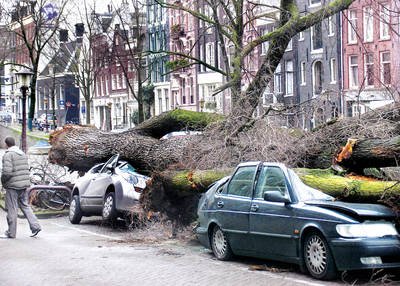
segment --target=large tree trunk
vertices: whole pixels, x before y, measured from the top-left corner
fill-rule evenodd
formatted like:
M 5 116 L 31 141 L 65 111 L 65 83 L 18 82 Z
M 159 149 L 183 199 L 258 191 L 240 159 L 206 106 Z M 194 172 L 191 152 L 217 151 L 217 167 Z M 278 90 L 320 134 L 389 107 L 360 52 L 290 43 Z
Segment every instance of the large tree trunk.
M 347 143 L 335 157 L 334 162 L 349 170 L 361 174 L 364 168 L 377 168 L 398 166 L 400 158 L 400 136 L 392 138 L 384 139 L 373 138 L 369 139 L 349 139 Z
M 158 211 L 165 214 L 170 218 L 181 224 L 187 224 L 192 222 L 196 216 L 198 200 L 201 194 L 207 190 L 208 186 L 217 180 L 232 174 L 233 169 L 226 169 L 224 170 L 197 170 L 187 171 L 166 170 L 160 173 L 155 173 L 143 193 L 140 201 L 141 205 L 146 212 L 153 211 Z M 331 169 L 303 169 L 294 169 L 304 183 L 312 187 L 343 201 L 373 203 L 375 203 L 380 200 L 385 203 L 390 205 L 394 198 L 399 199 L 400 190 L 400 186 L 397 182 L 387 181 L 380 181 L 366 178 L 350 177 L 346 177 L 335 175 Z
M 190 136 L 162 141 L 156 139 L 171 131 L 190 129 L 203 130 L 208 124 L 217 120 L 223 117 L 209 113 L 203 113 L 180 110 L 175 110 L 161 115 L 145 122 L 127 131 L 120 133 L 104 132 L 93 127 L 73 125 L 67 125 L 61 130 L 54 132 L 49 139 L 52 146 L 49 152 L 49 160 L 53 163 L 68 167 L 72 170 L 81 170 L 86 171 L 95 164 L 100 162 L 104 162 L 114 154 L 119 153 L 122 159 L 127 160 L 138 169 L 144 171 L 163 170 L 171 164 L 178 163 L 180 158 L 182 158 L 185 147 L 200 137 Z
M 62 166 L 66 166 L 72 170 L 79 170 L 86 171 L 97 163 L 107 161 L 113 154 L 120 154 L 121 159 L 126 160 L 138 169 L 144 171 L 151 172 L 149 171 L 164 169 L 171 164 L 179 162 L 184 148 L 192 138 L 179 138 L 172 140 L 161 141 L 152 137 L 139 135 L 133 130 L 127 131 L 120 133 L 105 132 L 92 127 L 71 125 L 67 125 L 63 130 L 57 131 L 51 135 L 50 142 L 52 146 L 49 152 L 49 161 Z

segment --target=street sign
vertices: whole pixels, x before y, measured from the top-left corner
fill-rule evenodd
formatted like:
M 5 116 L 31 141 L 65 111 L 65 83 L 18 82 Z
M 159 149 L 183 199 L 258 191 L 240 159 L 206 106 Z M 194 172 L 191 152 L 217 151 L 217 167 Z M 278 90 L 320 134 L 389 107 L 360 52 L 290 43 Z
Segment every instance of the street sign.
M 69 102 L 69 101 L 65 103 L 66 108 L 67 107 L 71 107 L 71 105 L 72 107 L 71 102 Z
M 82 106 L 81 109 L 81 113 L 84 114 L 85 114 L 85 106 Z
M 60 100 L 59 103 L 60 106 L 64 106 L 65 102 L 64 104 L 64 100 Z

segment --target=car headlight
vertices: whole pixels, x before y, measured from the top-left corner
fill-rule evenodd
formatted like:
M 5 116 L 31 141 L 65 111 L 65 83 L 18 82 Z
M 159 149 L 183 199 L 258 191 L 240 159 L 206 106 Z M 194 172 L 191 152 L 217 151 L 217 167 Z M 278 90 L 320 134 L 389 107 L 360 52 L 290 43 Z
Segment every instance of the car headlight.
M 130 184 L 135 185 L 138 181 L 138 179 L 133 175 L 126 172 L 121 172 L 121 176 Z
M 358 237 L 382 237 L 388 235 L 398 235 L 398 234 L 393 224 L 389 222 L 381 222 L 377 223 L 370 223 L 348 224 L 340 224 L 335 227 L 339 235 L 343 237 L 353 238 Z

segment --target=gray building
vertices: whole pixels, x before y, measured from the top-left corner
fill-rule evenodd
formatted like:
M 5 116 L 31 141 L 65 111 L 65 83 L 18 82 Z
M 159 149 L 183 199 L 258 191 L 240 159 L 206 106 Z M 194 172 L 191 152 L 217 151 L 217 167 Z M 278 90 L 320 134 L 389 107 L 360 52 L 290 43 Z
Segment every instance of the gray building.
M 150 53 L 147 58 L 149 69 L 149 82 L 154 85 L 154 92 L 155 96 L 154 105 L 154 114 L 157 115 L 163 112 L 171 109 L 170 88 L 170 82 L 169 84 L 170 77 L 167 73 L 166 63 L 169 61 L 169 56 L 164 53 Z M 168 9 L 162 7 L 154 0 L 147 0 L 147 28 L 146 32 L 147 46 L 149 50 L 158 52 L 163 50 L 168 51 L 169 49 L 169 34 L 168 13 Z
M 38 78 L 37 85 L 37 111 L 36 118 L 38 118 L 44 114 L 54 114 L 57 118 L 59 127 L 66 123 L 70 123 L 79 124 L 79 88 L 76 86 L 75 77 L 71 69 L 73 64 L 73 59 L 71 58 L 77 56 L 76 52 L 78 47 L 77 43 L 75 42 L 62 42 L 58 51 L 44 69 Z
M 296 35 L 297 45 L 297 57 L 296 61 L 297 81 L 297 94 L 299 106 L 296 116 L 300 127 L 309 129 L 338 116 L 342 113 L 342 99 L 341 56 L 341 17 L 340 13 L 326 19 L 310 28 Z M 305 7 L 306 13 L 314 12 L 317 9 L 321 8 L 321 0 L 297 0 L 298 7 Z

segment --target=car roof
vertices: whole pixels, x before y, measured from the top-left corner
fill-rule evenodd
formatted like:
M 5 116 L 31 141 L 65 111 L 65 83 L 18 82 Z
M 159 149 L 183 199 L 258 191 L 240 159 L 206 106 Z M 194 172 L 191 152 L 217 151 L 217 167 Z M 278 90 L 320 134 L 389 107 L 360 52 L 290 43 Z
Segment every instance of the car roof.
M 286 165 L 282 163 L 276 162 L 262 162 L 263 166 L 270 166 L 279 167 L 285 169 L 286 167 Z M 239 164 L 238 163 L 238 167 L 248 166 L 252 166 L 257 165 L 261 163 L 261 161 L 246 161 L 248 162 L 243 162 Z

